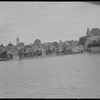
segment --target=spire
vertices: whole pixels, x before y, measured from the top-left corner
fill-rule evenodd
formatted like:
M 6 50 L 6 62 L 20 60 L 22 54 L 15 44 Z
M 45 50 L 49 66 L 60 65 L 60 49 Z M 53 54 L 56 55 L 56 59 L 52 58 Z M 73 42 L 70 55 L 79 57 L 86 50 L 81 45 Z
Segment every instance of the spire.
M 20 42 L 20 40 L 17 34 L 16 42 L 17 46 Z
M 88 26 L 87 29 L 86 35 L 88 35 L 90 31 Z
M 18 34 L 17 35 L 17 39 L 19 39 Z

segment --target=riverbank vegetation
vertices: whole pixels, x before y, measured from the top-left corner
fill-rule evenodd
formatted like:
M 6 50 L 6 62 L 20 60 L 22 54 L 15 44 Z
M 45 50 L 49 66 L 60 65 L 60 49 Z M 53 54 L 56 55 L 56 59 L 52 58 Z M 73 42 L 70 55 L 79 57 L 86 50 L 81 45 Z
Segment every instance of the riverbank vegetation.
M 59 40 L 59 42 L 55 41 L 53 42 L 41 43 L 41 40 L 39 39 L 35 39 L 34 43 L 29 44 L 25 45 L 25 43 L 21 42 L 19 42 L 19 38 L 17 36 L 17 41 L 16 45 L 14 45 L 11 43 L 10 43 L 6 46 L 5 47 L 2 43 L 0 46 L 0 58 L 6 58 L 13 59 L 13 56 L 17 55 L 18 56 L 21 58 L 28 57 L 33 57 L 47 55 L 63 55 L 77 53 L 81 53 L 88 50 L 89 52 L 89 48 L 93 47 L 100 46 L 100 33 L 97 32 L 100 32 L 98 28 L 92 28 L 90 32 L 88 28 L 87 27 L 87 31 L 85 36 L 81 36 L 78 41 L 76 40 L 65 41 Z

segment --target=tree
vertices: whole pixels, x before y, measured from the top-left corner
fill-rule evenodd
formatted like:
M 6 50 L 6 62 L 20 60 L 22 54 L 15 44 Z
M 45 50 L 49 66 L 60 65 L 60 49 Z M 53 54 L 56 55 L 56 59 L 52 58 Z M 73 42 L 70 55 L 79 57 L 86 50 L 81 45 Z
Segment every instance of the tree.
M 9 42 L 8 46 L 11 46 L 9 47 L 13 46 L 13 44 Z
M 0 46 L 3 47 L 5 46 L 3 45 L 2 43 Z
M 86 40 L 86 38 L 87 37 L 83 36 L 79 38 L 79 43 L 77 44 L 82 45 L 83 45 L 83 47 Z
M 40 39 L 36 39 L 34 42 L 34 44 L 41 44 L 41 40 Z
M 57 42 L 53 42 L 52 45 L 56 47 L 58 46 L 58 43 Z
M 22 41 L 20 44 L 21 46 L 25 46 L 25 45 Z

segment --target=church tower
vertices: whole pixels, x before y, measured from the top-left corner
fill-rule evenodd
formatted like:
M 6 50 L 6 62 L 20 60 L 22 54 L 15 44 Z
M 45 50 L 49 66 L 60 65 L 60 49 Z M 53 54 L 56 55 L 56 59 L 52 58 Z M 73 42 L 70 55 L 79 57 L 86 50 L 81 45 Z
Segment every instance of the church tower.
M 86 35 L 88 36 L 90 31 L 88 26 L 87 29 Z
M 17 34 L 16 43 L 17 47 L 18 46 L 20 42 L 20 40 Z

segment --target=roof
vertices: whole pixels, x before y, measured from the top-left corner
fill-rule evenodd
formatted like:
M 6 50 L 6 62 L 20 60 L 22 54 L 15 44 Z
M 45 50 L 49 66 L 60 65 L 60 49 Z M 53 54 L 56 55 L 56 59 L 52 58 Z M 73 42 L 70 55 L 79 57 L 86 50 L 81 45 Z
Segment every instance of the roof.
M 88 33 L 93 36 L 100 35 L 100 29 L 98 28 L 92 28 L 90 32 Z

